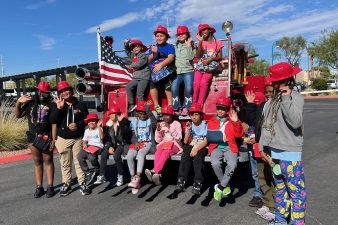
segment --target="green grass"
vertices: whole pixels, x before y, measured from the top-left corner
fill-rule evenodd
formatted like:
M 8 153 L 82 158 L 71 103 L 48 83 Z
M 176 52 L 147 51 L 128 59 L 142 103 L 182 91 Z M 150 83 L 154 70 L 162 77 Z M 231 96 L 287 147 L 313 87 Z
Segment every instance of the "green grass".
M 0 150 L 8 150 L 6 151 L 22 149 L 27 146 L 26 133 L 28 126 L 27 121 L 25 117 L 20 119 L 16 118 L 15 113 L 15 109 L 13 100 L 2 101 L 0 107 Z

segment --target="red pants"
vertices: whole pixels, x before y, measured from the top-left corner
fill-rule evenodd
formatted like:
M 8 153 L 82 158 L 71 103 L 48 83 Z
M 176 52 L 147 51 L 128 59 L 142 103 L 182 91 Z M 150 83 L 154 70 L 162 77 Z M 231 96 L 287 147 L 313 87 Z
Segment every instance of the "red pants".
M 207 96 L 207 92 L 210 84 L 210 82 L 213 76 L 212 73 L 203 73 L 198 70 L 195 70 L 194 74 L 193 91 L 193 103 L 198 103 L 203 105 Z
M 154 164 L 154 170 L 156 174 L 160 174 L 161 173 L 164 166 L 166 162 L 171 156 L 176 154 L 179 152 L 179 148 L 175 145 L 173 145 L 172 149 L 168 150 L 164 150 L 158 147 L 155 153 Z

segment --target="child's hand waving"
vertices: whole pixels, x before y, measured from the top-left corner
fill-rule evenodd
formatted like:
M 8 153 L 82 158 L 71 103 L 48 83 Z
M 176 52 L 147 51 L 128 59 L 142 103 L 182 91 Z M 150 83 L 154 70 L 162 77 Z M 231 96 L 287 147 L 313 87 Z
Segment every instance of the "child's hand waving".
M 202 35 L 201 37 L 199 33 L 196 33 L 195 36 L 199 41 L 202 41 L 203 40 Z
M 236 111 L 232 110 L 229 112 L 229 117 L 233 122 L 237 122 L 238 120 L 238 115 Z
M 253 91 L 249 91 L 245 93 L 245 96 L 248 103 L 254 103 L 255 97 L 256 97 Z
M 154 53 L 156 54 L 158 51 L 158 47 L 155 45 L 151 45 L 150 50 Z

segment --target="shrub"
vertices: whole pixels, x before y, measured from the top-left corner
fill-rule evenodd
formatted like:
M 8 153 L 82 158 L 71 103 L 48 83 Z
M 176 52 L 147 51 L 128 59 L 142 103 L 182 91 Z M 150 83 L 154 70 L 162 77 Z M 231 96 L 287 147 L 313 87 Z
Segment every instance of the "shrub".
M 16 104 L 11 100 L 6 100 L 1 103 L 0 108 L 0 150 L 14 150 L 21 149 L 27 145 L 26 136 L 26 132 L 28 128 L 27 122 L 25 118 L 19 118 L 21 119 L 16 118 L 15 113 L 15 108 L 12 106 Z
M 316 78 L 318 79 L 314 79 L 311 86 L 313 89 L 320 90 L 327 90 L 328 86 L 327 82 L 326 80 L 321 78 Z

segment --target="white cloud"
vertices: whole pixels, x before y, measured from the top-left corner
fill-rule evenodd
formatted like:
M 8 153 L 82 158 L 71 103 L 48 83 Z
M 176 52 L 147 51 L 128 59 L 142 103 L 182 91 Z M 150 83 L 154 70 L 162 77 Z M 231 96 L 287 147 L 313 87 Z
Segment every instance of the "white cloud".
M 44 0 L 46 1 L 42 1 L 28 5 L 25 8 L 29 10 L 35 10 L 40 8 L 46 5 L 48 5 L 56 2 L 56 0 Z
M 55 44 L 56 44 L 56 39 L 54 38 L 48 37 L 44 35 L 32 35 L 35 37 L 39 39 L 40 43 L 40 48 L 43 50 L 51 50 L 53 49 Z

